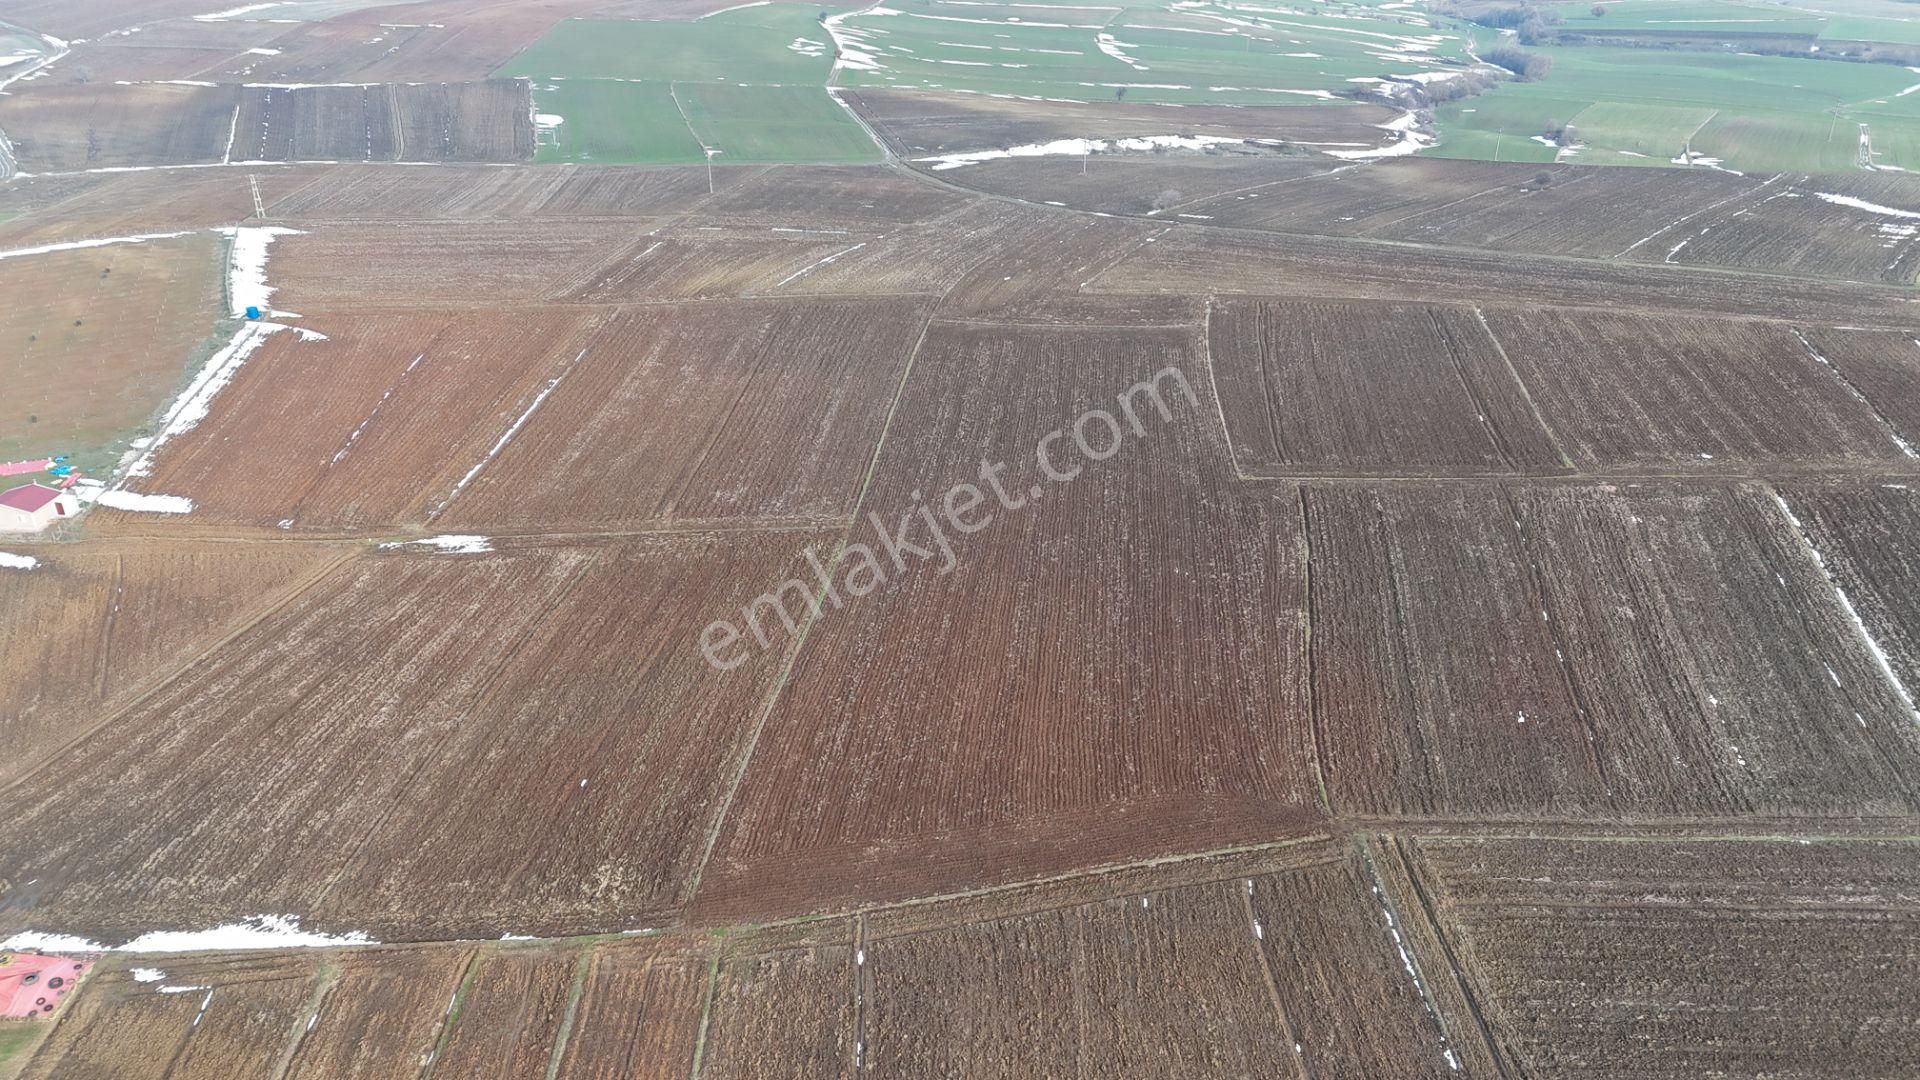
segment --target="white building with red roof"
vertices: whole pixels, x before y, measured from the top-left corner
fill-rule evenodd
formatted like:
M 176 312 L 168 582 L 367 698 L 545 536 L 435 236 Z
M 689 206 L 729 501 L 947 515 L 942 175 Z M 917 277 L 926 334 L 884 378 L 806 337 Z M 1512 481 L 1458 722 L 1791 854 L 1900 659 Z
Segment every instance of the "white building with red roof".
M 0 532 L 37 532 L 56 521 L 73 516 L 77 513 L 78 505 L 71 495 L 63 491 L 37 483 L 29 483 L 0 492 Z

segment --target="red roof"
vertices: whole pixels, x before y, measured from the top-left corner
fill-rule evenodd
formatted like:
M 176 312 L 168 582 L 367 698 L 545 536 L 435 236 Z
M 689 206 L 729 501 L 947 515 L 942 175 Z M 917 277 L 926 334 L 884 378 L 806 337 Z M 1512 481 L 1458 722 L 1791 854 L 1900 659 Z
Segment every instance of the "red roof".
M 61 491 L 34 483 L 12 488 L 0 494 L 0 505 L 30 513 L 36 512 L 61 496 Z

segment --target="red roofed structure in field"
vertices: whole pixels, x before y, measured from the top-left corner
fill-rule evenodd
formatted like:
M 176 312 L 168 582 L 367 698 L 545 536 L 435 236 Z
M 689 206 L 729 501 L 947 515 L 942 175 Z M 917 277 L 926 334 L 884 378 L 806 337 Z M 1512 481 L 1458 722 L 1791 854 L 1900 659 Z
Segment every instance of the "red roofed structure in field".
M 78 508 L 72 496 L 60 490 L 36 483 L 29 483 L 0 492 L 0 532 L 35 532 L 60 519 L 73 516 Z

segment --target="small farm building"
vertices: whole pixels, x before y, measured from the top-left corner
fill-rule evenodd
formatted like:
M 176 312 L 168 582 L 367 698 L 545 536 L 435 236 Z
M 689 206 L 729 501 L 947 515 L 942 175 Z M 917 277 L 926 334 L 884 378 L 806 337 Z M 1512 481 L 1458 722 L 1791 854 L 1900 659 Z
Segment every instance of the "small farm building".
M 74 515 L 78 508 L 72 496 L 65 492 L 35 482 L 0 492 L 0 532 L 28 532 L 39 531 L 54 521 Z

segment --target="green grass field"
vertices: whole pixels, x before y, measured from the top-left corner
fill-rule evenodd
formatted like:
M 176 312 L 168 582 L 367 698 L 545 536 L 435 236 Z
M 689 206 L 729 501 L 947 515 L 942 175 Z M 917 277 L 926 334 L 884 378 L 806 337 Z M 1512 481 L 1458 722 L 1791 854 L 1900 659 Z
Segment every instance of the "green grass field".
M 531 78 L 536 115 L 540 117 L 535 161 L 676 164 L 701 163 L 711 147 L 716 164 L 786 162 L 862 163 L 881 160 L 877 146 L 824 89 L 833 63 L 827 34 L 818 21 L 820 8 L 783 2 L 729 11 L 695 21 L 564 20 L 496 73 Z
M 1920 168 L 1908 133 L 1920 120 L 1920 94 L 1901 96 L 1899 91 L 1920 83 L 1920 76 L 1896 66 L 1693 51 L 1615 47 L 1548 47 L 1540 50 L 1553 58 L 1554 67 L 1545 78 L 1531 82 L 1509 82 L 1478 98 L 1447 104 L 1438 111 L 1442 142 L 1430 152 L 1440 156 L 1482 156 L 1486 133 L 1531 136 L 1570 123 L 1586 148 L 1561 160 L 1616 164 L 1664 164 L 1688 145 L 1736 170 L 1849 169 L 1856 167 L 1860 122 L 1886 137 L 1874 136 L 1875 163 Z

